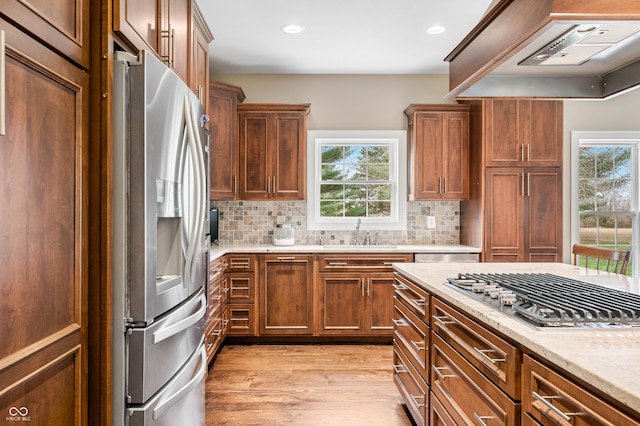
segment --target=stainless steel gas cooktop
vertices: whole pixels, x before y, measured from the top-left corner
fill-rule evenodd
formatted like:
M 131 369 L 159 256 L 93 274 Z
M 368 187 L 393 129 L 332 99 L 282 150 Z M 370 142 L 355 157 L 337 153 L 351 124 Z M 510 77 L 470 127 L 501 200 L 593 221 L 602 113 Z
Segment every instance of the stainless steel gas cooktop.
M 450 278 L 446 281 L 457 289 L 511 316 L 538 327 L 640 327 L 640 295 L 630 293 L 547 273 L 510 273 L 504 274 L 464 273 L 455 278 Z

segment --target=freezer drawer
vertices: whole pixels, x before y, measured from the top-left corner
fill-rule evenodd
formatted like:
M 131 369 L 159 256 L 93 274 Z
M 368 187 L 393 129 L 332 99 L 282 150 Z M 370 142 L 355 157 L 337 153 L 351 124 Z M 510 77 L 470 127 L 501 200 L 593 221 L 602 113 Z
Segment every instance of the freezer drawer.
M 127 372 L 128 376 L 126 394 L 130 399 L 130 404 L 143 404 L 161 388 L 185 363 L 190 356 L 199 351 L 199 346 L 203 344 L 204 326 L 204 316 L 206 309 L 206 297 L 203 289 L 177 309 L 148 327 L 128 329 L 128 336 L 129 346 L 128 353 Z
M 164 426 L 187 425 L 205 425 L 205 384 L 207 364 L 206 351 L 204 346 L 200 346 L 187 363 L 170 382 L 147 403 L 139 407 L 131 407 L 127 409 L 127 426 Z

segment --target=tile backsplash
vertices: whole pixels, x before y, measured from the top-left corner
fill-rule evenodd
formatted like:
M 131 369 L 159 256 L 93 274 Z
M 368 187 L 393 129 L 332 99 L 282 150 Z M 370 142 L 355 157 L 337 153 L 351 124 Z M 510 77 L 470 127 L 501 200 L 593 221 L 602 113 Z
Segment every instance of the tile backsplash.
M 273 229 L 277 223 L 290 223 L 295 231 L 295 241 L 297 245 L 330 244 L 355 244 L 355 231 L 313 231 L 307 230 L 306 212 L 308 207 L 306 201 L 213 201 L 210 207 L 219 209 L 219 243 L 224 245 L 273 244 Z M 406 245 L 451 245 L 459 243 L 459 201 L 414 201 L 407 203 L 407 229 L 403 231 L 379 231 L 379 244 Z M 427 229 L 427 216 L 435 216 L 436 228 Z

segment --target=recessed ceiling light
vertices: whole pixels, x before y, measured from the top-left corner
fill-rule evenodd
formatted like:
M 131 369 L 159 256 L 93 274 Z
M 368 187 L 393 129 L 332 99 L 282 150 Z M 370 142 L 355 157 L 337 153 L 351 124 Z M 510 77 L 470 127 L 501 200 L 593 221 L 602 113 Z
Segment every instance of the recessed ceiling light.
M 281 27 L 282 31 L 288 34 L 297 34 L 302 32 L 306 29 L 304 27 L 299 25 L 294 24 L 291 24 Z
M 427 33 L 430 34 L 434 35 L 436 34 L 440 34 L 446 31 L 446 28 L 442 26 L 436 25 L 434 25 L 426 30 Z

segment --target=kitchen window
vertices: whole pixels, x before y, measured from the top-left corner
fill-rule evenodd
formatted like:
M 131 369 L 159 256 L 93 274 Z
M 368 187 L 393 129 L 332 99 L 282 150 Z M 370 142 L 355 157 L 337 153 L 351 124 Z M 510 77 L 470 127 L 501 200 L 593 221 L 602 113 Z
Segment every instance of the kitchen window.
M 308 131 L 308 138 L 308 230 L 352 230 L 360 217 L 364 229 L 373 230 L 404 230 L 406 226 L 406 170 L 400 166 L 406 164 L 406 131 Z
M 638 195 L 640 180 L 638 167 L 640 160 L 640 132 L 572 132 L 572 185 L 573 189 L 572 212 L 572 242 L 606 248 L 612 248 L 625 250 L 632 249 L 630 273 L 637 277 L 639 271 L 640 259 L 637 247 L 640 228 L 639 224 L 640 210 Z

